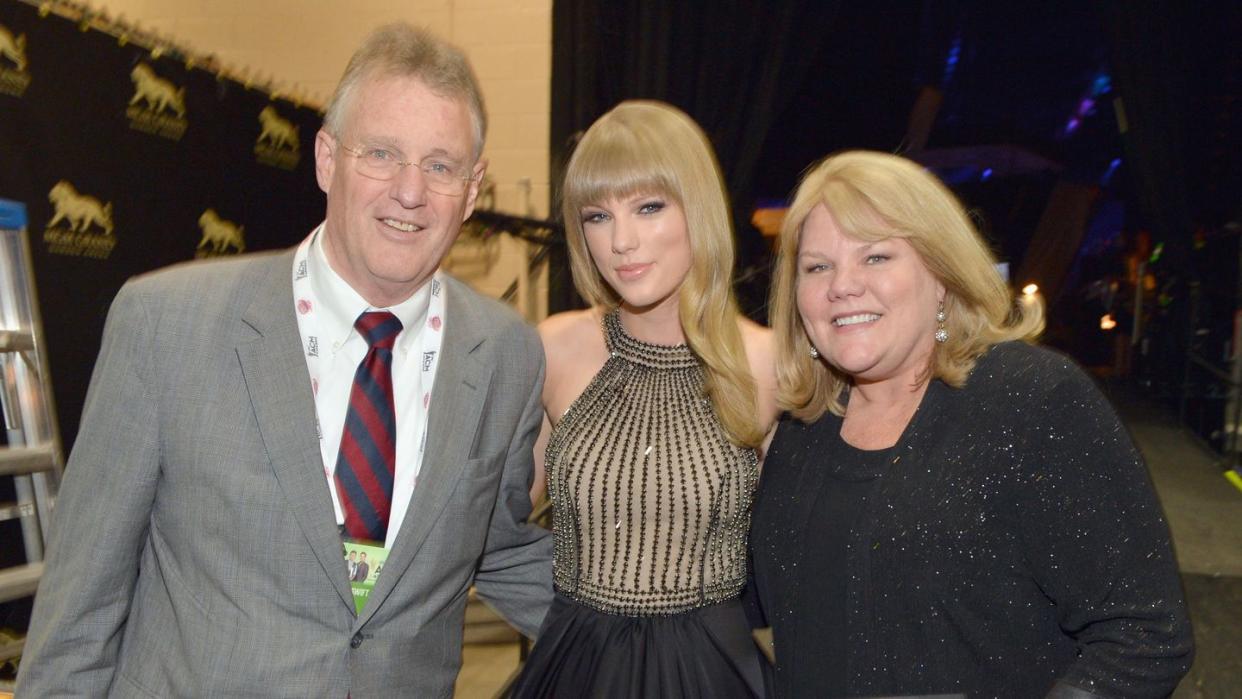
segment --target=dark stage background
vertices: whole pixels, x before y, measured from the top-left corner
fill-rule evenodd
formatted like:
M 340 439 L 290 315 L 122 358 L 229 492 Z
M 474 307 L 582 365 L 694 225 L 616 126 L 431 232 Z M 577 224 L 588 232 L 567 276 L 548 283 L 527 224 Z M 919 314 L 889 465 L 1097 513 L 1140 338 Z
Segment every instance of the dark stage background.
M 716 147 L 733 202 L 739 249 L 738 294 L 750 315 L 764 319 L 769 259 L 767 244 L 748 222 L 756 204 L 784 201 L 807 166 L 837 149 L 866 148 L 906 154 L 935 171 L 963 198 L 1003 261 L 1047 292 L 1049 304 L 1081 304 L 1086 256 L 1136 254 L 1140 237 L 1161 248 L 1159 284 L 1169 283 L 1171 302 L 1160 310 L 1169 356 L 1184 355 L 1189 332 L 1188 287 L 1200 276 L 1191 254 L 1195 230 L 1220 228 L 1239 215 L 1241 109 L 1237 109 L 1240 53 L 1232 48 L 1242 27 L 1242 6 L 1235 2 L 1177 3 L 1165 0 L 1100 0 L 1096 2 L 982 3 L 968 0 L 845 2 L 837 0 L 688 0 L 671 4 L 637 0 L 579 0 L 554 3 L 550 172 L 555 183 L 578 134 L 621 99 L 656 98 L 675 104 L 700 122 Z M 552 310 L 576 304 L 565 280 L 551 280 Z M 1055 251 L 1046 249 L 1039 236 L 1058 233 Z M 1112 223 L 1099 230 L 1101 211 Z M 1082 334 L 1070 327 L 1058 336 Z

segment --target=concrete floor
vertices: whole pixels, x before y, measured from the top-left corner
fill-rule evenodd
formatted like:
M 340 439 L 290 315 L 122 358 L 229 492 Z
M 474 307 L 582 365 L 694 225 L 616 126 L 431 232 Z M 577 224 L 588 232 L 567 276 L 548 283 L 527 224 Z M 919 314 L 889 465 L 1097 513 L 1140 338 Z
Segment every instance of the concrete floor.
M 1112 388 L 1109 393 L 1145 457 L 1171 529 L 1194 627 L 1197 649 L 1195 665 L 1174 694 L 1174 699 L 1230 699 L 1242 696 L 1242 492 L 1224 477 L 1219 458 L 1177 423 L 1174 413 L 1124 388 Z
M 462 699 L 489 699 L 497 696 L 519 665 L 519 648 L 517 643 L 467 643 L 463 646 L 462 665 L 455 687 L 455 697 Z

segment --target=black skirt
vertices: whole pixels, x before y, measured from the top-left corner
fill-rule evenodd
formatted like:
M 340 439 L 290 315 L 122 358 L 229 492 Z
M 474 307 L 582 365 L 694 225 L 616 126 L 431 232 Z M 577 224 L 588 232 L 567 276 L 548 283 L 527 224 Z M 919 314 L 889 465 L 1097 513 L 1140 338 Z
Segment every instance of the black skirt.
M 764 694 L 759 653 L 740 603 L 736 600 L 668 616 L 635 617 L 603 613 L 558 595 L 554 598 L 536 644 L 510 696 L 525 699 L 596 697 L 618 698 L 695 697 L 752 699 Z

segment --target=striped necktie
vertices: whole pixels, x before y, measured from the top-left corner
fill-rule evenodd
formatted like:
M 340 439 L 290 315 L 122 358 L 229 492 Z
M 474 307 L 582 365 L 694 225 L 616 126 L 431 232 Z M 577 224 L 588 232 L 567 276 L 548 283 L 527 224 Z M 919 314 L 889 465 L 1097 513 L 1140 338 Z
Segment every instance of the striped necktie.
M 362 313 L 354 324 L 356 329 L 369 345 L 369 350 L 356 370 L 343 430 L 335 473 L 337 491 L 345 517 L 345 536 L 384 543 L 391 505 L 395 467 L 396 420 L 393 399 L 392 372 L 393 346 L 402 326 L 400 320 L 389 311 Z

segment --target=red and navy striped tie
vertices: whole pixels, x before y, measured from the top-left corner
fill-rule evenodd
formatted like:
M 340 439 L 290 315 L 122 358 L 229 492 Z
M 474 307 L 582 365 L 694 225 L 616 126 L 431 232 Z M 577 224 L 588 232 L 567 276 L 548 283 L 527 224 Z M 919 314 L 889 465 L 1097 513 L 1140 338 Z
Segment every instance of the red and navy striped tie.
M 368 343 L 369 350 L 356 371 L 343 430 L 335 473 L 335 480 L 345 519 L 345 536 L 384 542 L 391 506 L 395 466 L 396 421 L 393 399 L 392 372 L 393 346 L 403 324 L 391 312 L 364 312 L 355 323 L 355 328 Z

